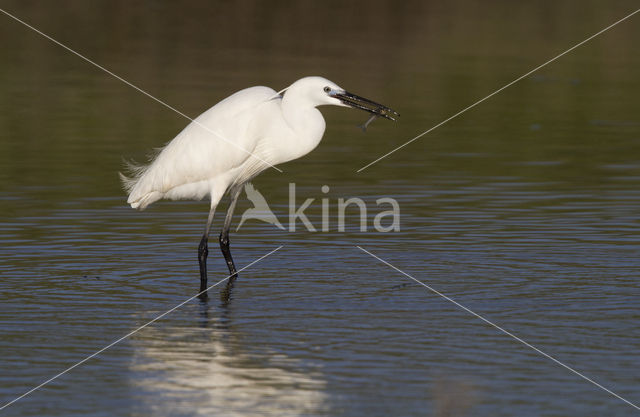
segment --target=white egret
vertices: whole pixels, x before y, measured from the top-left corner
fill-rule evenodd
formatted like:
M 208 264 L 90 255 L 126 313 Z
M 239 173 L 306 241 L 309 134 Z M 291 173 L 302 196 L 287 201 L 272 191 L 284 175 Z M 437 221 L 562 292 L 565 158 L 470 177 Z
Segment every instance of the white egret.
M 206 260 L 208 253 L 208 238 L 216 207 L 227 192 L 230 196 L 230 202 L 219 238 L 220 246 L 231 275 L 230 284 L 238 275 L 229 249 L 229 229 L 237 199 L 245 183 L 267 168 L 304 156 L 319 144 L 325 129 L 325 120 L 316 107 L 322 105 L 351 106 L 394 121 L 399 114 L 390 108 L 350 93 L 323 77 L 304 77 L 279 93 L 269 87 L 258 86 L 239 91 L 218 103 L 195 119 L 160 151 L 148 165 L 131 165 L 130 177 L 120 174 L 124 187 L 129 194 L 127 202 L 132 208 L 143 209 L 159 199 L 210 199 L 210 210 L 204 233 L 199 244 L 198 257 L 200 269 L 201 291 L 205 291 L 207 279 Z

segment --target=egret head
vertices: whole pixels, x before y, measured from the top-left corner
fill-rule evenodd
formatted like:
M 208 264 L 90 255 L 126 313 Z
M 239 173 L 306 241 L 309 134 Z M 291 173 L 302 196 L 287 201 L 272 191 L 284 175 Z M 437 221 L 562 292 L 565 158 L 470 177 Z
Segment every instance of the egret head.
M 297 81 L 287 89 L 287 94 L 293 93 L 294 94 L 304 96 L 316 106 L 325 105 L 332 105 L 357 108 L 382 117 L 395 121 L 395 117 L 400 116 L 397 112 L 388 107 L 349 92 L 345 90 L 329 80 L 322 77 L 313 76 L 303 78 Z

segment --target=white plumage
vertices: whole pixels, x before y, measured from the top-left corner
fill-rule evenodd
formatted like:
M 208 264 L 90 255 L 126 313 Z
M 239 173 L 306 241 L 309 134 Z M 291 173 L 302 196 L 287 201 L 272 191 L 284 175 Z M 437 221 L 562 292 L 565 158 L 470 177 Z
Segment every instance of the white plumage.
M 132 178 L 122 177 L 129 196 L 127 202 L 134 208 L 143 209 L 160 198 L 177 199 L 201 199 L 208 196 L 216 205 L 230 186 L 244 183 L 268 167 L 300 157 L 314 149 L 321 140 L 325 127 L 324 119 L 315 106 L 321 104 L 334 104 L 301 99 L 315 83 L 321 93 L 326 85 L 339 90 L 335 84 L 319 77 L 307 77 L 295 83 L 287 89 L 284 99 L 273 89 L 266 87 L 253 87 L 242 90 L 223 100 L 199 116 L 162 149 L 148 166 L 134 169 Z

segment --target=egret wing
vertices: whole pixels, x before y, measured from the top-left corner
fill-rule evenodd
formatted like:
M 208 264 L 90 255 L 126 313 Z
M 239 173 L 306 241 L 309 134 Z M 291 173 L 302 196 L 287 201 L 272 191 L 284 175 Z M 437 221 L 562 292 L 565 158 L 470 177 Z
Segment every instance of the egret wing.
M 134 206 L 138 201 L 141 208 L 160 198 L 174 188 L 194 183 L 199 183 L 214 178 L 242 165 L 253 153 L 260 138 L 254 130 L 247 129 L 258 107 L 266 103 L 277 94 L 273 89 L 266 87 L 252 87 L 240 91 L 221 101 L 196 118 L 159 152 L 149 165 L 141 167 L 134 174 L 132 178 L 122 178 L 130 194 L 127 201 Z M 203 196 L 194 195 L 193 198 L 202 198 Z

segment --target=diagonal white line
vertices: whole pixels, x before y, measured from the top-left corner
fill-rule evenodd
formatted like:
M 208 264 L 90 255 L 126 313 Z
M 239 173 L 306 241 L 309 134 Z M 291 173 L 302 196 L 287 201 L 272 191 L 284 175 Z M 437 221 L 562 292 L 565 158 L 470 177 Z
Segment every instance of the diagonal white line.
M 567 365 L 508 331 L 478 314 L 449 297 L 403 271 L 388 262 L 365 249 L 359 246 L 357 248 L 390 267 L 441 297 L 474 316 L 528 347 L 589 382 L 635 408 L 635 409 L 640 410 L 639 406 L 629 401 L 607 388 Z
M 639 9 L 610 25 L 584 40 L 547 61 L 490 94 L 467 107 L 457 113 L 434 126 L 403 144 L 390 151 L 373 161 L 357 170 L 358 173 L 401 149 L 425 135 L 474 107 L 528 76 L 582 45 L 615 26 L 631 17 L 640 11 Z
M 224 137 L 218 133 L 210 129 L 198 121 L 190 117 L 163 101 L 159 99 L 128 81 L 107 69 L 93 61 L 67 46 L 39 30 L 6 11 L 0 8 L 0 12 L 1 12 L 49 40 L 77 56 L 87 62 L 103 71 L 136 90 L 176 113 L 189 120 L 210 133 L 235 147 L 265 163 L 274 169 L 282 173 L 283 171 L 261 158 L 230 140 Z
M 123 336 L 104 347 L 61 372 L 48 379 L 35 387 L 5 404 L 0 406 L 0 410 L 2 410 L 44 386 L 103 352 L 148 326 L 164 317 L 179 308 L 223 282 L 229 279 L 234 274 L 232 274 L 210 286 L 204 290 L 191 297 L 165 312 L 157 316 L 148 322 Z M 236 272 L 240 272 L 248 268 L 282 248 L 282 245 L 255 260 Z

